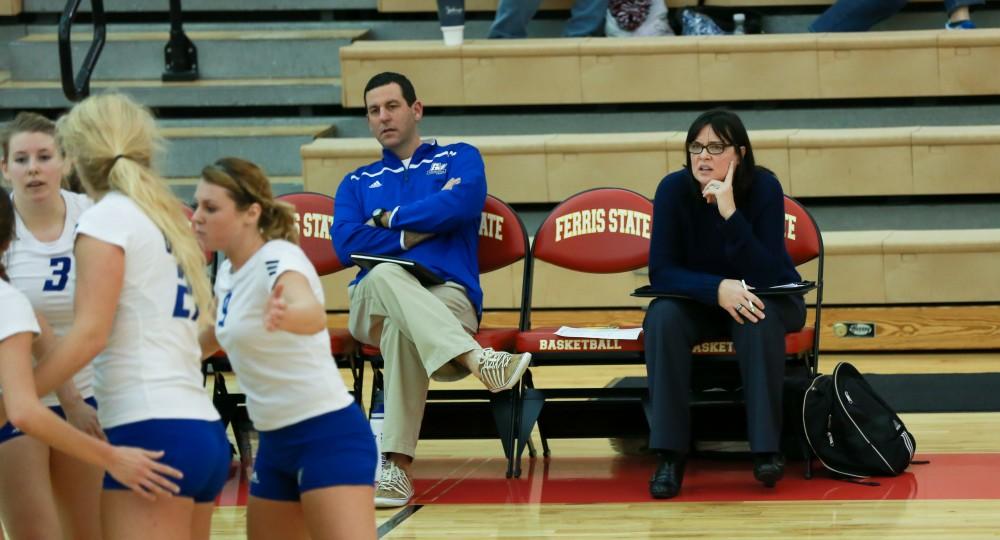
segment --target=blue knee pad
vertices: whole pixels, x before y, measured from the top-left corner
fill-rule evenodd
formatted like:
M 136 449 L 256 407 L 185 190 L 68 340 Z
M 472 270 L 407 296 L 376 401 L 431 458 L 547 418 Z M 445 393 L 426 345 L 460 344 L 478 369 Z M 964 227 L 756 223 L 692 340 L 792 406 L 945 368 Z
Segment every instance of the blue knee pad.
M 259 446 L 250 485 L 250 495 L 258 498 L 282 501 L 299 501 L 301 494 L 309 490 L 342 485 L 373 485 L 376 464 L 378 456 L 372 431 L 360 408 L 353 404 L 342 409 L 320 415 L 277 430 L 260 432 Z
M 122 425 L 105 430 L 109 443 L 166 452 L 159 461 L 183 472 L 184 478 L 179 480 L 171 478 L 180 488 L 179 496 L 193 498 L 196 503 L 211 502 L 215 500 L 227 480 L 231 459 L 229 443 L 221 422 L 189 419 L 152 419 Z M 103 486 L 107 490 L 120 490 L 129 489 L 106 473 Z

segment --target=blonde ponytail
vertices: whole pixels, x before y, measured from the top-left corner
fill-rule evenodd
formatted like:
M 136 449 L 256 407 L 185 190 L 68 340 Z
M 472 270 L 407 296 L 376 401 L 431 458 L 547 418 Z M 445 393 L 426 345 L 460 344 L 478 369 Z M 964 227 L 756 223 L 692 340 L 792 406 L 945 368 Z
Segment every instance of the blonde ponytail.
M 259 232 L 265 240 L 280 239 L 298 244 L 299 234 L 296 209 L 291 204 L 274 199 L 268 178 L 261 168 L 248 160 L 232 157 L 225 157 L 202 169 L 202 177 L 206 182 L 226 189 L 241 212 L 256 202 L 261 208 L 261 214 L 258 223 Z
M 110 93 L 90 97 L 79 103 L 65 116 L 58 121 L 58 134 L 62 148 L 74 159 L 82 183 L 91 196 L 98 198 L 110 191 L 116 191 L 130 198 L 150 219 L 162 233 L 190 286 L 200 314 L 209 314 L 200 321 L 210 320 L 213 311 L 211 287 L 205 270 L 206 260 L 193 234 L 189 220 L 183 212 L 181 202 L 170 190 L 166 183 L 152 168 L 153 158 L 162 145 L 152 114 L 145 108 L 122 94 Z

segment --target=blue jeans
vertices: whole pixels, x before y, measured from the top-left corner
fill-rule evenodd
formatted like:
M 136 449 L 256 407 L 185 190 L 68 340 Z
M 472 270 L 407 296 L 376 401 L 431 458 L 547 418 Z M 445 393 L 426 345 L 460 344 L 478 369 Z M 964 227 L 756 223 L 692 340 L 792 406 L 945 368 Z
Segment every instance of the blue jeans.
M 888 18 L 902 9 L 906 4 L 908 0 L 838 0 L 812 23 L 808 29 L 812 32 L 843 32 L 866 31 L 879 22 Z M 985 0 L 944 0 L 945 11 L 949 14 L 958 8 L 985 4 Z
M 492 39 L 497 38 L 523 38 L 527 35 L 526 30 L 527 24 L 535 15 L 542 0 L 500 0 L 497 8 L 496 17 L 490 29 L 488 37 Z M 584 37 L 598 35 L 603 35 L 603 29 L 605 21 L 605 15 L 608 8 L 608 0 L 576 0 L 573 4 L 571 11 L 571 16 L 562 34 L 567 37 Z

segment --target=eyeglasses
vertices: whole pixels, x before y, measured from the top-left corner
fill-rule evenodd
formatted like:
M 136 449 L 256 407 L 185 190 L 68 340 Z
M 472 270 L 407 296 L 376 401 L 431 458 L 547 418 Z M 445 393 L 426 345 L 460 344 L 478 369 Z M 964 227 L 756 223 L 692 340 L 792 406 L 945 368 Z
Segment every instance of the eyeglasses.
M 727 147 L 735 146 L 731 144 L 726 144 L 719 142 L 714 142 L 704 145 L 698 142 L 691 142 L 687 148 L 690 155 L 700 155 L 703 150 L 707 150 L 710 155 L 718 155 L 723 153 Z

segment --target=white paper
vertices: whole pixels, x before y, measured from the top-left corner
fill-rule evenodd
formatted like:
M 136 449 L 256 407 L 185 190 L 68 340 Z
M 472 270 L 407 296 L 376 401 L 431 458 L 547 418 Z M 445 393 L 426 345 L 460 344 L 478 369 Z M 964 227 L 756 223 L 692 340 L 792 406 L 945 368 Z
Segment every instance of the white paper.
M 562 326 L 554 333 L 560 337 L 573 338 L 607 339 L 628 340 L 637 340 L 642 330 L 641 328 L 608 328 L 604 327 L 592 328 L 581 328 Z

